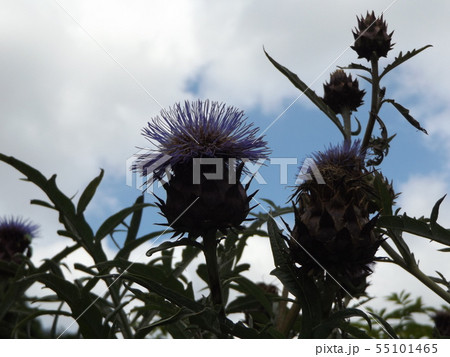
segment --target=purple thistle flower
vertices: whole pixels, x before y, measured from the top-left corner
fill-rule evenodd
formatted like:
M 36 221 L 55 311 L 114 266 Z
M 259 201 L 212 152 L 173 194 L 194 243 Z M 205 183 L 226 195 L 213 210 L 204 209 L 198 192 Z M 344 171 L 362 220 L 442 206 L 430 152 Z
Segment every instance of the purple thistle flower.
M 165 202 L 160 197 L 158 205 L 169 226 L 178 234 L 189 233 L 189 237 L 205 236 L 209 231 L 220 230 L 225 233 L 229 228 L 239 228 L 250 211 L 249 201 L 253 195 L 248 196 L 246 190 L 239 181 L 246 160 L 253 161 L 266 158 L 270 152 L 266 143 L 257 133 L 259 129 L 245 122 L 244 112 L 222 103 L 198 100 L 194 102 L 186 101 L 183 106 L 180 102 L 167 110 L 162 110 L 159 116 L 155 117 L 142 132 L 145 137 L 156 145 L 156 149 L 139 156 L 132 169 L 143 176 L 154 175 L 147 179 L 147 184 L 162 178 L 171 169 L 170 180 L 163 185 L 167 195 Z M 215 172 L 214 165 L 203 165 L 200 170 L 199 182 L 193 178 L 194 168 L 194 160 L 203 158 L 223 159 L 218 163 L 223 175 L 216 179 L 208 179 L 206 173 Z M 235 180 L 229 180 L 229 175 L 235 169 Z M 230 164 L 237 167 L 229 167 L 228 159 L 231 159 Z
M 17 254 L 23 254 L 28 248 L 32 239 L 36 236 L 39 226 L 32 223 L 19 217 L 20 218 L 9 217 L 11 218 L 0 218 L 0 260 L 20 262 L 20 261 L 13 257 Z M 27 254 L 31 254 L 29 250 Z
M 146 176 L 153 171 L 152 181 L 159 179 L 163 176 L 167 168 L 190 162 L 194 158 L 212 158 L 235 159 L 238 164 L 244 159 L 255 161 L 262 158 L 266 158 L 269 153 L 266 142 L 261 137 L 257 136 L 258 128 L 245 122 L 244 112 L 231 106 L 227 106 L 223 103 L 198 100 L 194 102 L 185 101 L 184 105 L 178 103 L 167 110 L 162 110 L 160 116 L 156 116 L 142 131 L 143 135 L 150 141 L 156 144 L 157 149 L 139 156 L 132 169 Z
M 312 154 L 312 157 L 317 167 L 335 166 L 344 169 L 352 170 L 357 169 L 357 170 L 361 169 L 364 164 L 364 155 L 361 154 L 360 140 L 356 140 L 352 143 L 347 142 L 349 141 L 345 141 L 341 144 L 335 145 L 336 146 L 331 145 L 323 152 L 320 151 Z

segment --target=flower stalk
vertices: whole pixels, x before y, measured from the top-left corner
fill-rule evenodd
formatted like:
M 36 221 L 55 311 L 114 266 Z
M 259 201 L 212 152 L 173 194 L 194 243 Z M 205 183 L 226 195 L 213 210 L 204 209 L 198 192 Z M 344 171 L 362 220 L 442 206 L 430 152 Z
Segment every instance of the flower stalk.
M 212 301 L 215 306 L 221 306 L 221 310 L 223 311 L 223 300 L 222 293 L 217 256 L 217 252 L 216 231 L 212 230 L 204 236 L 204 240 L 203 245 L 208 274 L 209 285 L 211 292 Z
M 208 284 L 210 289 L 211 299 L 215 310 L 218 314 L 219 329 L 222 330 L 220 326 L 222 322 L 224 322 L 226 318 L 223 300 L 222 287 L 220 278 L 218 261 L 217 256 L 217 249 L 216 230 L 211 230 L 203 236 L 203 250 L 205 258 L 207 268 L 208 280 Z
M 380 88 L 379 83 L 380 79 L 379 77 L 378 62 L 378 58 L 374 53 L 371 59 L 372 89 L 371 108 L 368 122 L 363 140 L 361 145 L 361 149 L 364 154 L 367 150 L 368 145 L 372 135 L 372 134 L 378 113 L 380 109 Z
M 344 107 L 342 110 L 342 116 L 344 125 L 344 129 L 345 135 L 344 140 L 350 144 L 351 140 L 351 112 L 349 108 L 348 107 Z

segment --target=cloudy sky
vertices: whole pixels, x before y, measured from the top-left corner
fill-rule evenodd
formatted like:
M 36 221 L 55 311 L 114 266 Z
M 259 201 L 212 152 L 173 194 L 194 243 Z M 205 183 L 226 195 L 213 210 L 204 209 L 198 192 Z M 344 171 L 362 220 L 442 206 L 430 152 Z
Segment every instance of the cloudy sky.
M 383 164 L 383 171 L 394 183 L 396 191 L 403 192 L 398 205 L 412 216 L 428 216 L 435 201 L 449 191 L 450 121 L 450 68 L 443 65 L 450 54 L 448 42 L 450 3 L 444 0 L 428 1 L 411 0 L 287 1 L 204 1 L 200 0 L 168 1 L 66 1 L 1 0 L 0 20 L 0 152 L 17 157 L 42 171 L 47 176 L 57 172 L 59 187 L 69 196 L 79 193 L 102 167 L 106 170 L 104 182 L 87 212 L 89 220 L 95 228 L 110 214 L 132 203 L 140 192 L 135 185 L 128 186 L 126 164 L 139 148 L 149 146 L 139 131 L 160 110 L 180 101 L 199 98 L 222 101 L 245 110 L 249 119 L 264 131 L 275 158 L 287 157 L 298 159 L 298 164 L 289 167 L 287 184 L 280 184 L 279 166 L 271 165 L 261 171 L 268 184 L 252 186 L 260 191 L 257 198 L 269 197 L 281 205 L 287 201 L 299 165 L 309 154 L 341 139 L 333 124 L 309 103 L 264 57 L 263 46 L 278 61 L 292 70 L 321 95 L 323 83 L 337 66 L 357 61 L 350 46 L 357 15 L 373 9 L 378 14 L 385 10 L 385 18 L 394 34 L 395 47 L 390 55 L 429 44 L 434 46 L 389 75 L 383 84 L 388 87 L 387 95 L 405 105 L 427 130 L 429 135 L 418 132 L 392 110 L 384 110 L 381 114 L 391 133 L 397 133 L 390 154 Z M 35 259 L 39 260 L 70 243 L 55 233 L 59 227 L 55 213 L 29 204 L 30 199 L 45 197 L 30 184 L 18 180 L 22 176 L 4 164 L 0 164 L 0 216 L 21 215 L 41 225 L 40 238 L 34 243 Z M 395 266 L 378 264 L 372 278 L 371 292 L 378 296 L 405 289 L 435 305 L 443 303 L 418 282 Z M 437 246 L 419 238 L 407 237 L 422 268 L 430 275 L 437 270 L 450 277 L 450 267 L 444 253 L 436 253 Z M 267 240 L 255 240 L 250 244 L 246 257 L 253 264 L 252 279 L 271 282 L 272 261 Z M 156 212 L 149 209 L 143 229 L 154 230 L 153 223 L 162 221 Z M 440 223 L 449 227 L 450 203 L 443 201 Z M 356 115 L 363 123 L 367 118 L 368 107 L 362 107 Z

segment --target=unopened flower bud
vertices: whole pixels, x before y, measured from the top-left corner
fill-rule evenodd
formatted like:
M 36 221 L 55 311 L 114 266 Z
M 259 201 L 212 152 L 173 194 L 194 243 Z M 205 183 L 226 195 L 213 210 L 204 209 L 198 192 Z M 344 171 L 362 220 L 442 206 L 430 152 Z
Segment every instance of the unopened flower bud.
M 337 114 L 341 114 L 345 111 L 356 111 L 359 106 L 363 104 L 363 98 L 365 91 L 359 89 L 359 85 L 357 79 L 353 80 L 351 75 L 347 75 L 343 70 L 337 70 L 330 75 L 330 82 L 324 84 L 324 102 Z
M 387 25 L 382 16 L 377 18 L 373 10 L 371 14 L 367 13 L 365 17 L 358 18 L 358 28 L 352 31 L 355 40 L 354 45 L 350 47 L 357 52 L 359 58 L 364 58 L 370 61 L 373 55 L 377 58 L 382 57 L 386 57 L 388 52 L 392 49 L 393 45 L 391 42 L 393 32 L 388 34 L 387 29 Z

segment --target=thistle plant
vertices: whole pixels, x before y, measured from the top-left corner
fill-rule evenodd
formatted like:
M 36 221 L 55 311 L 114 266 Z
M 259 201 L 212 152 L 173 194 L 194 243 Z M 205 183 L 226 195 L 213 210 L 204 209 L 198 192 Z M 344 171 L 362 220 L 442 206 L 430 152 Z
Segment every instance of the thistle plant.
M 188 234 L 187 244 L 196 244 L 195 239 L 201 235 L 203 242 L 201 246 L 204 253 L 207 265 L 208 277 L 212 300 L 224 319 L 222 291 L 217 262 L 217 230 L 226 235 L 228 229 L 240 229 L 250 210 L 249 202 L 254 194 L 247 195 L 248 185 L 244 188 L 240 180 L 245 161 L 255 161 L 266 158 L 269 152 L 266 142 L 256 134 L 258 129 L 244 122 L 244 112 L 217 102 L 199 101 L 193 102 L 185 102 L 184 105 L 178 104 L 168 110 L 164 110 L 143 129 L 143 135 L 155 144 L 157 149 L 149 155 L 141 155 L 135 168 L 145 176 L 149 167 L 153 168 L 154 176 L 149 180 L 162 179 L 165 172 L 170 177 L 164 185 L 167 195 L 166 200 L 160 199 L 157 204 L 167 221 L 167 225 L 175 231 L 174 236 Z M 167 158 L 159 166 L 160 158 Z M 216 173 L 218 177 L 209 178 Z
M 31 259 L 30 241 L 36 234 L 37 226 L 23 219 L 0 218 L 0 336 L 7 337 L 158 338 L 313 338 L 425 337 L 411 332 L 431 334 L 432 327 L 410 323 L 412 312 L 428 313 L 434 311 L 436 337 L 448 336 L 448 309 L 437 312 L 411 300 L 404 294 L 389 299 L 404 307 L 389 314 L 361 308 L 370 298 L 366 289 L 378 264 L 397 264 L 450 304 L 450 284 L 444 275 L 430 276 L 421 271 L 413 253 L 403 238 L 404 232 L 444 244 L 443 251 L 450 251 L 450 232 L 436 222 L 443 197 L 435 205 L 429 217 L 417 219 L 400 213 L 395 201 L 399 195 L 392 181 L 383 174 L 381 165 L 387 156 L 394 136 L 383 119 L 383 106 L 390 103 L 417 131 L 427 132 L 407 109 L 390 97 L 382 81 L 390 72 L 428 47 L 401 53 L 381 70 L 379 58 L 388 57 L 395 47 L 383 16 L 368 12 L 358 18 L 352 49 L 363 62 L 337 68 L 323 85 L 323 95 L 319 96 L 295 74 L 266 54 L 269 61 L 333 123 L 342 135 L 342 141 L 324 144 L 324 149 L 310 155 L 323 181 L 307 180 L 295 185 L 289 199 L 293 205 L 285 207 L 267 199 L 261 199 L 271 207 L 271 212 L 252 210 L 249 185 L 241 182 L 243 174 L 248 174 L 245 163 L 267 159 L 270 153 L 267 143 L 239 109 L 209 100 L 187 101 L 175 104 L 151 119 L 141 132 L 153 147 L 137 157 L 131 169 L 145 178 L 146 185 L 162 181 L 166 197 L 151 198 L 156 204 L 145 202 L 146 194 L 139 195 L 133 204 L 107 217 L 94 229 L 86 218 L 86 210 L 103 179 L 103 169 L 78 195 L 66 195 L 57 187 L 55 174 L 48 178 L 36 169 L 14 157 L 0 153 L 0 160 L 19 171 L 27 181 L 41 189 L 48 199 L 32 199 L 31 203 L 57 212 L 61 227 L 56 233 L 69 243 L 61 252 L 36 264 Z M 272 247 L 274 281 L 252 281 L 244 275 L 251 267 L 242 258 L 249 239 L 267 239 Z M 163 217 L 163 230 L 141 233 L 143 211 L 151 208 Z M 206 263 L 198 263 L 194 271 L 209 289 L 197 291 L 186 270 L 202 252 Z M 94 261 L 91 266 L 76 263 L 69 267 L 66 259 L 77 250 Z M 39 316 L 50 315 L 54 322 L 45 330 L 38 326 L 38 332 L 29 332 Z M 62 316 L 70 317 L 78 332 L 69 335 L 58 319 Z M 31 296 L 29 288 L 38 283 L 46 290 L 45 296 Z M 148 254 L 144 263 L 131 260 L 130 255 L 142 250 Z M 388 321 L 408 318 L 408 332 L 399 324 L 391 326 Z M 276 218 L 291 216 L 293 224 L 277 225 Z M 104 247 L 109 243 L 116 247 L 114 258 L 108 255 Z M 66 267 L 83 275 L 75 279 L 68 277 Z M 104 290 L 98 293 L 100 282 Z
M 274 273 L 297 299 L 303 308 L 310 305 L 311 311 L 303 311 L 307 332 L 300 333 L 305 337 L 316 337 L 321 325 L 333 318 L 333 311 L 343 310 L 351 299 L 363 293 L 367 285 L 366 279 L 376 261 L 386 261 L 400 265 L 449 303 L 450 296 L 439 284 L 449 287 L 446 280 L 429 277 L 421 272 L 413 255 L 402 237 L 403 231 L 450 245 L 450 233 L 436 223 L 439 206 L 443 198 L 436 203 L 429 221 L 417 220 L 394 212 L 396 194 L 391 183 L 383 175 L 379 167 L 389 151 L 389 145 L 395 135 L 389 136 L 387 127 L 381 117 L 381 109 L 384 103 L 392 104 L 411 125 L 425 133 L 419 122 L 412 117 L 407 109 L 392 99 L 386 98 L 386 88 L 381 86 L 381 80 L 391 71 L 429 46 L 399 55 L 379 73 L 379 57 L 386 57 L 393 48 L 392 39 L 393 32 L 388 33 L 387 25 L 383 18 L 369 12 L 358 19 L 358 26 L 353 32 L 355 41 L 351 48 L 362 58 L 370 62 L 370 67 L 357 63 L 341 67 L 331 74 L 329 83 L 324 83 L 324 97 L 319 97 L 295 74 L 266 54 L 271 63 L 313 102 L 337 127 L 343 135 L 343 144 L 331 144 L 329 149 L 314 155 L 316 165 L 324 176 L 325 184 L 321 185 L 315 182 L 304 182 L 297 187 L 293 196 L 295 205 L 295 227 L 286 238 L 272 221 L 272 247 L 274 255 L 283 255 L 285 259 L 275 259 L 276 269 Z M 369 83 L 371 90 L 370 110 L 361 143 L 359 138 L 352 143 L 352 137 L 361 134 L 363 124 L 351 115 L 361 104 L 365 92 L 359 89 L 357 80 L 345 73 L 349 70 L 366 72 L 357 76 Z M 390 258 L 380 258 L 375 255 L 381 245 Z M 298 287 L 307 283 L 311 290 L 306 292 Z M 379 125 L 381 136 L 374 134 L 375 123 Z M 351 122 L 356 122 L 358 126 L 355 131 Z M 391 247 L 392 242 L 398 251 Z M 346 331 L 341 325 L 340 331 Z

